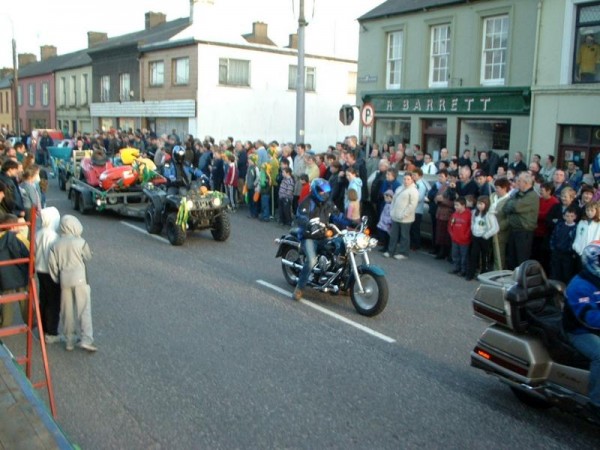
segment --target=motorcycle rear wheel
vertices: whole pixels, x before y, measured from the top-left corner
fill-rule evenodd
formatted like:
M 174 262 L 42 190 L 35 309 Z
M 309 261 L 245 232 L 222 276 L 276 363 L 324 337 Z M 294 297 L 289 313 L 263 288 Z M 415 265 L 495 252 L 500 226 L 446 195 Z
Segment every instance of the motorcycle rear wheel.
M 349 289 L 353 305 L 359 314 L 370 317 L 377 315 L 385 309 L 388 299 L 388 287 L 386 278 L 369 270 L 364 270 L 360 275 L 360 279 L 364 292 L 360 293 L 358 289 L 358 285 L 354 279 Z
M 293 287 L 295 287 L 297 284 L 300 271 L 291 267 L 285 265 L 283 261 L 286 260 L 302 265 L 304 264 L 304 257 L 300 255 L 299 250 L 295 248 L 289 247 L 284 252 L 282 256 L 282 269 L 283 275 L 287 283 Z

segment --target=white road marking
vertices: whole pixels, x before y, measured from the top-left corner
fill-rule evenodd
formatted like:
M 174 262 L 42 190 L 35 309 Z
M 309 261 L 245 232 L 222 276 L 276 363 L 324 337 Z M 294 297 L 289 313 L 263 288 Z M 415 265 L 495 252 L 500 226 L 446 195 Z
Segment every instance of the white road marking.
M 169 244 L 169 240 L 158 235 L 148 233 L 146 230 L 132 224 L 125 221 L 120 221 L 120 223 L 130 228 L 139 232 L 147 235 L 162 242 Z
M 300 302 L 314 309 L 360 330 L 389 343 L 395 343 L 396 340 L 365 326 L 348 319 L 340 315 L 318 305 L 303 298 L 300 301 Z M 257 283 L 262 285 L 290 298 L 292 297 L 292 293 L 282 288 L 262 280 L 256 280 Z

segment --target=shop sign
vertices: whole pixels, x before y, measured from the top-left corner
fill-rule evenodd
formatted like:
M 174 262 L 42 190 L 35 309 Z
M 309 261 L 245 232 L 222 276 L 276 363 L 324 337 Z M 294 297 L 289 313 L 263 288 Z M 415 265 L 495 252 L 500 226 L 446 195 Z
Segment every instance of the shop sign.
M 362 99 L 373 104 L 376 114 L 385 113 L 418 114 L 450 114 L 473 115 L 529 115 L 530 109 L 530 92 L 528 88 L 506 88 L 493 90 L 450 90 L 441 92 L 435 91 L 381 93 L 365 94 Z

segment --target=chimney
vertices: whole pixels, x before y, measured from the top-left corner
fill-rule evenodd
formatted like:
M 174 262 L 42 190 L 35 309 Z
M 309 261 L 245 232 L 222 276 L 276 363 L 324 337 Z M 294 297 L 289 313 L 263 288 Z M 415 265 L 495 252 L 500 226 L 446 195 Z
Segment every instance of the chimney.
M 242 35 L 247 42 L 258 44 L 269 45 L 275 45 L 274 41 L 271 41 L 267 34 L 268 24 L 261 22 L 253 22 L 253 33 L 249 34 Z
M 289 35 L 289 41 L 288 48 L 294 49 L 298 49 L 298 37 L 297 33 L 294 33 Z
M 0 69 L 0 79 L 3 79 L 13 74 L 13 69 L 11 68 L 5 67 Z
M 18 67 L 21 68 L 33 63 L 37 62 L 37 56 L 31 53 L 21 53 L 19 54 L 18 55 Z
M 88 48 L 90 48 L 108 40 L 108 38 L 107 33 L 90 31 L 87 33 L 88 41 Z
M 56 46 L 48 45 L 44 45 L 40 47 L 40 57 L 41 55 L 40 61 L 44 61 L 53 57 L 57 57 L 57 50 Z
M 148 12 L 146 13 L 145 14 L 145 30 L 148 30 L 162 24 L 166 22 L 166 15 L 162 13 Z

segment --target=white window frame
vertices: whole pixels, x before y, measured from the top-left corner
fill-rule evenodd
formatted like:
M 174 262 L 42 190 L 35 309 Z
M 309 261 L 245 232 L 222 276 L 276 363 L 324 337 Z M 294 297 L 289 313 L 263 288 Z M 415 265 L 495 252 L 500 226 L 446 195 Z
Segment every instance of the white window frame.
M 219 77 L 218 79 L 219 85 L 228 86 L 233 86 L 250 87 L 250 61 L 246 60 L 227 58 L 219 58 Z
M 431 27 L 430 48 L 429 87 L 436 88 L 448 86 L 449 75 L 451 36 L 451 31 L 450 24 L 442 24 Z
M 150 86 L 155 87 L 164 86 L 164 61 L 153 61 L 149 63 L 149 82 Z
M 316 92 L 316 68 L 309 66 L 305 66 L 305 92 Z M 298 69 L 297 65 L 289 65 L 288 84 L 288 90 L 297 90 L 297 75 Z
M 59 102 L 59 106 L 66 106 L 66 77 L 60 77 L 59 84 L 59 93 L 60 97 Z
M 87 105 L 89 100 L 88 95 L 88 74 L 87 73 L 83 74 L 82 73 L 81 82 L 81 104 L 83 105 Z
M 508 44 L 510 21 L 508 13 L 500 15 L 483 18 L 482 48 L 480 81 L 483 86 L 490 86 L 505 85 L 507 73 Z M 491 76 L 487 75 L 488 66 L 491 71 Z
M 100 78 L 100 101 L 103 102 L 109 102 L 110 100 L 110 76 L 106 75 L 105 75 Z
M 172 65 L 173 69 L 173 75 L 172 79 L 173 81 L 173 85 L 180 86 L 189 84 L 189 57 L 179 58 L 173 59 Z
M 43 82 L 41 88 L 41 100 L 42 106 L 48 106 L 49 104 L 49 83 L 47 82 Z
M 119 81 L 120 93 L 119 97 L 120 101 L 125 101 L 125 102 L 130 100 L 130 90 L 131 92 L 130 73 L 121 73 L 119 76 Z
M 35 94 L 35 84 L 31 83 L 28 86 L 28 94 L 29 106 L 35 106 L 36 101 Z
M 386 89 L 400 89 L 402 84 L 401 82 L 402 74 L 402 62 L 404 33 L 402 29 L 397 31 L 388 33 L 387 38 L 386 55 Z
M 76 106 L 77 92 L 77 79 L 75 75 L 72 75 L 70 79 L 69 90 L 69 106 Z

